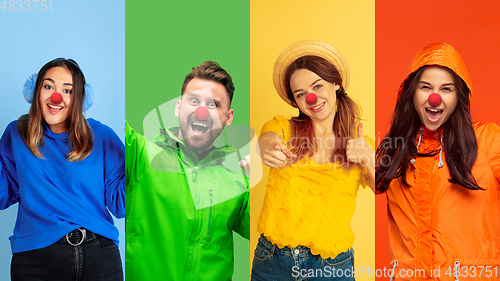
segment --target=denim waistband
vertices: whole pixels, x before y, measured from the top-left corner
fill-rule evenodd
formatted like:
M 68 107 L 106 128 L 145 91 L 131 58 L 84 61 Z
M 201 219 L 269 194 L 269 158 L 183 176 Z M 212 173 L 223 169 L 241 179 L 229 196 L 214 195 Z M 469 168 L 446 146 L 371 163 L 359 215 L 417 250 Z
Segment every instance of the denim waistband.
M 71 245 L 76 246 L 82 244 L 82 243 L 91 241 L 95 239 L 96 239 L 96 234 L 84 228 L 78 228 L 70 232 L 60 239 L 60 241 L 65 242 Z
M 259 241 L 261 243 L 267 248 L 271 250 L 273 252 L 278 252 L 282 254 L 293 256 L 302 257 L 312 256 L 316 256 L 320 259 L 322 259 L 320 255 L 316 255 L 312 253 L 310 248 L 305 246 L 300 245 L 296 247 L 291 247 L 285 246 L 287 247 L 281 248 L 277 247 L 277 245 L 268 240 L 264 234 L 261 234 Z M 353 249 L 351 249 L 346 252 L 339 254 L 340 255 L 347 253 L 348 253 Z

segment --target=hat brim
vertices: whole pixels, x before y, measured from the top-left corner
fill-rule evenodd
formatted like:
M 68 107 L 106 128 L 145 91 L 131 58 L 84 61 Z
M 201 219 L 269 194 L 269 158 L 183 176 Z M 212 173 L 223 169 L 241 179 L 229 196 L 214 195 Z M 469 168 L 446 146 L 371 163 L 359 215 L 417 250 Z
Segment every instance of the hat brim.
M 289 104 L 293 105 L 287 94 L 285 84 L 285 78 L 286 72 L 291 63 L 300 58 L 306 56 L 315 56 L 323 58 L 332 64 L 340 73 L 342 80 L 342 85 L 345 90 L 348 88 L 350 75 L 347 62 L 341 53 L 330 45 L 317 41 L 310 40 L 306 41 L 302 41 L 292 44 L 282 52 L 275 62 L 273 73 L 273 80 L 275 88 L 282 99 Z

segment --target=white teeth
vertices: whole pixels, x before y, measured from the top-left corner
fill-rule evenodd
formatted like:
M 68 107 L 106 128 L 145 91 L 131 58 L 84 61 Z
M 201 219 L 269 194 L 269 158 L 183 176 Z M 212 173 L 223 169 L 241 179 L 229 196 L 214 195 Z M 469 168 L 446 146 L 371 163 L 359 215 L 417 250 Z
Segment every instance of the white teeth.
M 49 104 L 48 103 L 49 108 L 57 110 L 61 110 L 62 108 L 63 107 L 59 107 L 53 106 Z
M 319 109 L 324 103 L 322 103 L 317 106 L 311 109 L 315 110 Z
M 442 110 L 436 109 L 426 109 L 433 112 L 439 112 Z
M 208 126 L 208 125 L 196 122 L 193 122 L 193 125 L 200 126 L 207 128 Z

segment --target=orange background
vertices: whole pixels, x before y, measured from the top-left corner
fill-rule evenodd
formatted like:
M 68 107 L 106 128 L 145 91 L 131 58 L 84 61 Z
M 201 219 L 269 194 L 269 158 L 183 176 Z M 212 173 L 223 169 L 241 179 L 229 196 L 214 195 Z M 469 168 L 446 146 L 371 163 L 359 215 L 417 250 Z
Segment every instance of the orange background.
M 499 80 L 500 55 L 498 50 L 500 46 L 500 20 L 498 20 L 498 11 L 500 11 L 500 1 L 490 0 L 473 1 L 455 0 L 421 0 L 417 1 L 387 0 L 375 0 L 375 51 L 376 135 L 377 141 L 384 137 L 389 125 L 390 118 L 394 109 L 398 87 L 404 78 L 407 69 L 414 55 L 425 45 L 435 42 L 445 42 L 454 46 L 462 56 L 472 80 L 473 86 L 473 96 L 471 106 L 472 120 L 494 122 L 500 125 L 500 116 L 498 108 L 500 101 L 500 93 L 496 87 Z M 386 199 L 385 195 L 377 195 L 376 203 L 376 268 L 389 268 L 390 254 L 387 227 Z M 390 280 L 381 277 L 376 280 Z

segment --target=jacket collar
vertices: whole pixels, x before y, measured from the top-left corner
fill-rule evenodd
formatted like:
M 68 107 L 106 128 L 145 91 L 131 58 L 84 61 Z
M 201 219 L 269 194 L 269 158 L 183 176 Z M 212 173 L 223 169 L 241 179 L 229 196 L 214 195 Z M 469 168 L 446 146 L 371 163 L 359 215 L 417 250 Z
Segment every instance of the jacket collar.
M 427 129 L 423 124 L 420 128 L 421 131 L 423 128 L 423 138 L 426 139 L 433 139 L 440 140 L 442 134 L 443 128 L 441 127 L 434 131 Z
M 424 139 L 432 139 L 436 140 L 439 145 L 439 157 L 438 168 L 442 168 L 444 166 L 443 155 L 443 140 L 442 131 L 443 131 L 442 127 L 438 128 L 438 130 L 434 131 L 432 131 L 428 129 L 424 126 L 422 125 L 419 129 L 418 138 L 417 136 L 418 140 L 416 147 L 418 152 L 419 147 Z M 410 159 L 410 164 L 415 164 L 415 158 L 413 155 Z

